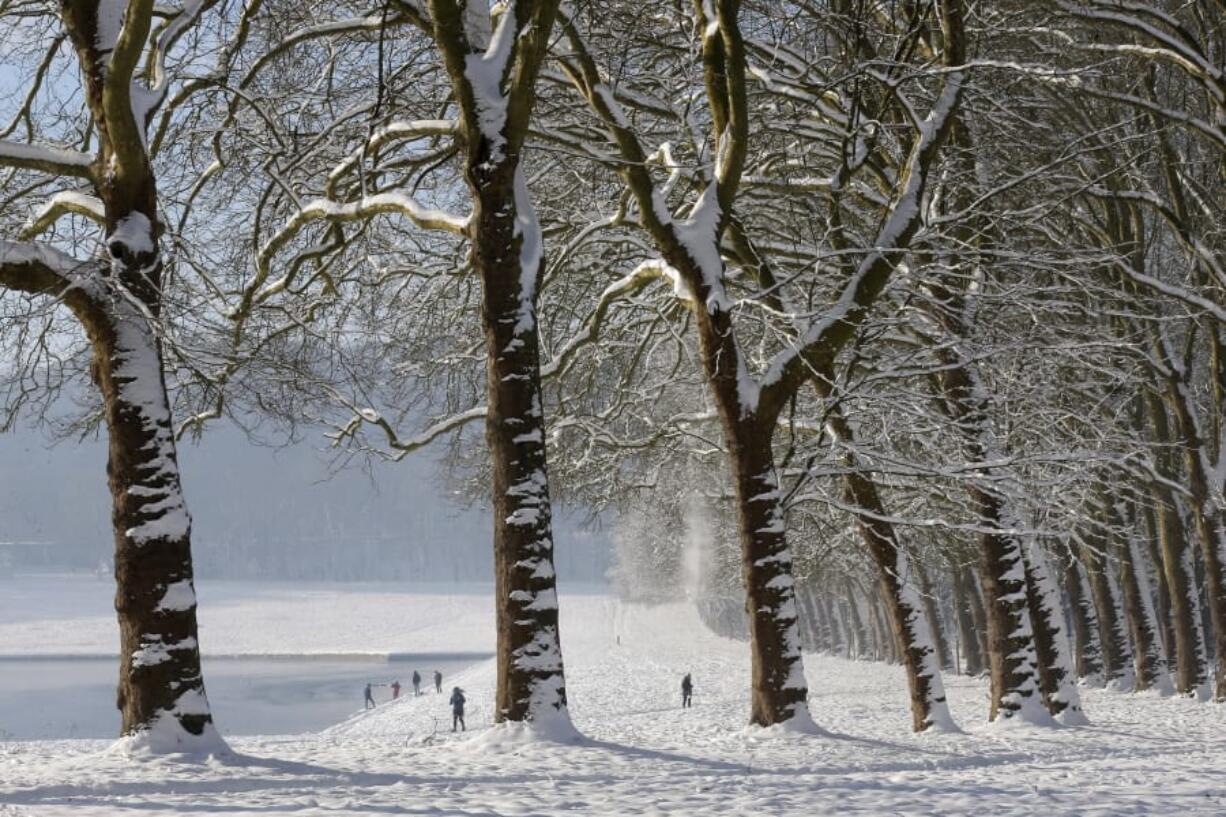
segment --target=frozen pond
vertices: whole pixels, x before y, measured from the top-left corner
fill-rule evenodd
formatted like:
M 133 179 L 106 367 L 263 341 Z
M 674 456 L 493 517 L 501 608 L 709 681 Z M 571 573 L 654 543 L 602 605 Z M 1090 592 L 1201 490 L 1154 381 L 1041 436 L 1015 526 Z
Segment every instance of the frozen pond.
M 432 677 L 436 669 L 443 673 L 445 686 L 449 677 L 490 656 L 480 653 L 395 654 L 390 660 L 380 657 L 312 657 L 308 656 L 203 658 L 206 688 L 219 729 L 224 735 L 289 734 L 317 731 L 341 721 L 363 708 L 364 684 L 388 684 L 397 679 L 402 685 L 401 696 L 412 694 L 410 679 L 415 668 L 423 677 L 423 694 L 434 695 Z M 0 656 L 0 741 L 69 738 L 110 738 L 118 735 L 119 716 L 114 704 L 118 659 L 95 657 L 77 658 Z M 390 688 L 378 685 L 373 691 L 377 703 L 391 699 Z M 449 718 L 445 695 L 437 696 L 440 719 Z

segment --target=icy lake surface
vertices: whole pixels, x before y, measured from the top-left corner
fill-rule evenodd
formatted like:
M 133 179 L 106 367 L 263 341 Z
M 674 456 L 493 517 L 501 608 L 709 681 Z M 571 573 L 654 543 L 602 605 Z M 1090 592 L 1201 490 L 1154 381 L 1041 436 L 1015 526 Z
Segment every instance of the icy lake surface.
M 364 659 L 226 657 L 204 661 L 205 685 L 223 735 L 292 734 L 317 731 L 340 722 L 362 710 L 365 683 L 379 684 L 373 690 L 375 701 L 381 704 L 391 699 L 390 682 L 400 680 L 402 696 L 412 694 L 410 679 L 415 668 L 423 677 L 422 693 L 437 697 L 439 723 L 450 717 L 445 695 L 435 695 L 431 677 L 437 668 L 446 679 L 489 656 L 477 654 L 400 655 L 393 662 Z M 119 734 L 119 715 L 114 705 L 117 673 L 116 659 L 0 658 L 0 741 L 69 738 L 108 738 Z
M 421 673 L 424 691 L 431 686 L 435 668 L 447 679 L 493 655 L 494 640 L 492 588 L 485 585 L 411 585 L 396 583 L 237 582 L 198 580 L 200 634 L 206 689 L 221 732 L 228 735 L 291 734 L 319 731 L 362 711 L 364 684 L 402 683 L 402 697 L 411 693 L 410 677 L 415 669 Z M 118 629 L 113 606 L 114 582 L 89 575 L 26 575 L 0 578 L 0 741 L 57 738 L 111 738 L 119 732 L 116 698 Z M 388 686 L 375 686 L 374 697 L 381 705 L 392 697 Z M 444 696 L 437 696 L 440 722 L 450 717 Z

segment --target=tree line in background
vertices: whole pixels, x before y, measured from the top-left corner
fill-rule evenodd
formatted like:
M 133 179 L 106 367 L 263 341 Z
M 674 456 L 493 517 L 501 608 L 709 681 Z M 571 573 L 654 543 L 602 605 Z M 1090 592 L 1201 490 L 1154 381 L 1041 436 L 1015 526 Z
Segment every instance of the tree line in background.
M 215 740 L 199 667 L 189 538 L 174 446 L 222 418 L 268 417 L 294 432 L 323 431 L 338 449 L 394 461 L 442 440 L 457 483 L 493 502 L 499 720 L 568 725 L 550 503 L 559 496 L 624 522 L 615 578 L 631 597 L 660 597 L 665 580 L 690 589 L 713 628 L 746 636 L 752 661 L 751 722 L 809 724 L 802 647 L 896 660 L 906 668 L 915 730 L 952 727 L 940 673 L 955 666 L 991 677 L 990 720 L 1080 722 L 1077 680 L 1226 699 L 1226 454 L 1223 450 L 1226 151 L 1226 3 L 1111 0 L 872 2 L 409 0 L 318 5 L 269 0 L 190 0 L 180 7 L 135 0 L 0 1 L 0 64 L 15 81 L 0 89 L 0 329 L 5 417 L 45 414 L 64 385 L 88 377 L 96 387 L 73 421 L 108 431 L 115 532 L 124 735 L 169 734 L 172 745 Z

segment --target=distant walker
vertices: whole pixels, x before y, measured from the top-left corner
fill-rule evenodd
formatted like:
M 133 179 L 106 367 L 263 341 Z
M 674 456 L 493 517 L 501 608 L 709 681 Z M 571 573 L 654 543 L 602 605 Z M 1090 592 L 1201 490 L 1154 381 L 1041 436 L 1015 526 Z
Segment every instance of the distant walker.
M 453 727 L 452 732 L 456 731 L 457 722 L 462 732 L 467 730 L 464 720 L 464 709 L 466 701 L 463 691 L 458 687 L 454 687 L 450 699 L 450 703 L 452 707 L 453 717 Z
M 436 693 L 440 693 L 443 691 L 442 686 L 443 676 L 440 670 L 435 670 L 434 675 L 434 681 L 436 689 Z
M 686 673 L 681 682 L 682 702 L 683 708 L 690 708 L 693 686 L 690 673 Z

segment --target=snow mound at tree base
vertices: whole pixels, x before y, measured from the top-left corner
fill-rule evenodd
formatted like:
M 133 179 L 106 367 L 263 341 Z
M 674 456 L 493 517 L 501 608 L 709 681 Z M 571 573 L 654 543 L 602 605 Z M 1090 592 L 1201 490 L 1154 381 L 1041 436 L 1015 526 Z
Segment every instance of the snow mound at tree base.
M 746 728 L 751 737 L 779 735 L 807 735 L 820 736 L 829 734 L 818 726 L 812 717 L 807 706 L 799 708 L 790 718 L 779 723 L 767 726 L 760 726 L 752 724 Z
M 200 758 L 232 754 L 232 750 L 210 722 L 199 735 L 186 731 L 172 715 L 166 713 L 159 716 L 150 727 L 121 737 L 105 751 L 110 754 L 132 758 L 143 758 L 173 755 Z
M 463 745 L 463 752 L 480 754 L 485 753 L 499 754 L 513 751 L 520 748 L 542 744 L 579 745 L 585 743 L 585 738 L 574 726 L 568 714 L 564 711 L 536 717 L 533 721 L 497 723 Z

